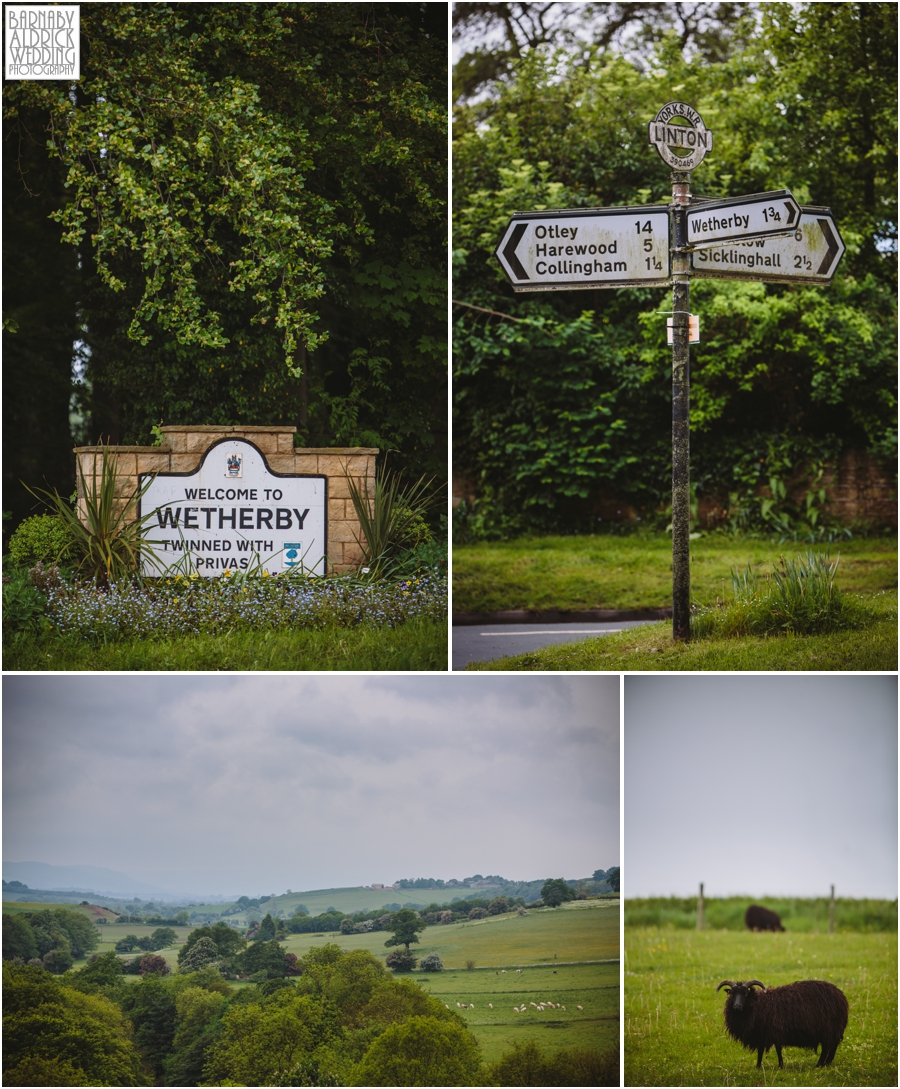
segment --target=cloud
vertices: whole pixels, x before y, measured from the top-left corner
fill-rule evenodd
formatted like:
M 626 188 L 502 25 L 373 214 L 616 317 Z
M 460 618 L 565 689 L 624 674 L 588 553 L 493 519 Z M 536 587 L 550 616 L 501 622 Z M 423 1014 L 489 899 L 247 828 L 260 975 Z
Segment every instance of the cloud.
M 264 883 L 298 889 L 393 880 L 400 876 L 462 877 L 471 872 L 495 872 L 514 878 L 584 875 L 618 861 L 618 678 L 375 677 L 9 677 L 4 679 L 6 859 L 109 866 L 135 876 L 174 871 L 230 881 L 232 890 Z

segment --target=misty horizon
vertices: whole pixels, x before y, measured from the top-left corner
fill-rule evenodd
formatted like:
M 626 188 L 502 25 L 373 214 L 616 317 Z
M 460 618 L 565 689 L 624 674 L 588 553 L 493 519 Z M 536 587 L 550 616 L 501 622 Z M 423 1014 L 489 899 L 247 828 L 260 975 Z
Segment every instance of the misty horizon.
M 219 890 L 347 888 L 445 873 L 461 881 L 468 874 L 474 842 L 485 874 L 584 875 L 619 864 L 619 677 L 275 676 L 266 677 L 178 676 L 60 677 L 8 676 L 4 679 L 4 855 L 62 865 L 76 857 L 192 899 Z

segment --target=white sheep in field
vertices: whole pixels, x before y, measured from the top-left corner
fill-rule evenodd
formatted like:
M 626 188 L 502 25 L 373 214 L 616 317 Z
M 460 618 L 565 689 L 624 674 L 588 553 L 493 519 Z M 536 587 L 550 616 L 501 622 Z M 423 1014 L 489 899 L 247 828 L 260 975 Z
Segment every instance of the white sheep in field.
M 516 974 L 521 974 L 523 970 L 519 969 L 517 971 L 516 969 Z
M 501 974 L 507 974 L 506 971 L 507 970 L 501 970 Z
M 456 1004 L 458 1008 L 462 1008 L 460 1002 L 457 1001 Z
M 576 1007 L 579 1011 L 583 1010 L 583 1007 L 581 1005 L 577 1005 L 577 1007 Z
M 532 1001 L 529 1003 L 532 1007 L 537 1008 L 537 1004 Z
M 488 1005 L 490 1009 L 493 1009 L 492 1003 L 489 1003 Z

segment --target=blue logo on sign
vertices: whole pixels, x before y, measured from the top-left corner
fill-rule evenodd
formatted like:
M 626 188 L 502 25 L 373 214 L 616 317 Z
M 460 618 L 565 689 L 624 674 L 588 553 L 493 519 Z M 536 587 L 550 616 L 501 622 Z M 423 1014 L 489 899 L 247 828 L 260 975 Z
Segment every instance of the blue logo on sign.
M 294 567 L 301 563 L 302 559 L 302 545 L 299 543 L 283 543 L 283 563 L 285 567 Z

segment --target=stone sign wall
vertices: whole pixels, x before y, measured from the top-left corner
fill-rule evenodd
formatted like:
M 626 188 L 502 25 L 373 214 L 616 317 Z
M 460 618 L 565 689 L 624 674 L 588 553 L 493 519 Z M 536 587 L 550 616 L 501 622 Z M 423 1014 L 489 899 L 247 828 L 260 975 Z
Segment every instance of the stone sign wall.
M 163 445 L 151 447 L 121 446 L 76 448 L 75 455 L 87 482 L 95 472 L 99 483 L 103 451 L 116 458 L 119 494 L 124 498 L 136 494 L 142 474 L 194 474 L 210 449 L 225 440 L 247 440 L 265 456 L 265 463 L 273 473 L 325 478 L 327 537 L 327 572 L 341 573 L 355 568 L 362 555 L 356 539 L 362 536 L 354 511 L 345 472 L 354 478 L 361 492 L 374 493 L 375 458 L 379 450 L 372 448 L 301 448 L 293 446 L 294 427 L 188 426 L 162 426 Z M 277 551 L 282 552 L 282 538 L 298 537 L 297 524 L 306 506 L 293 516 L 291 527 L 279 527 L 279 520 L 290 515 L 279 515 L 275 500 L 267 507 L 262 492 L 253 503 L 253 514 L 243 513 L 237 494 L 242 481 L 238 478 L 229 485 L 235 492 L 235 520 L 237 527 L 248 531 L 244 536 L 267 538 L 266 527 L 278 532 Z M 199 506 L 190 508 L 187 533 L 182 530 L 180 537 L 192 537 L 192 529 L 204 529 L 204 518 L 214 531 L 219 520 L 231 518 L 231 506 L 213 514 Z M 80 509 L 84 510 L 81 475 L 77 473 Z M 221 573 L 211 567 L 205 574 Z M 146 535 L 154 536 L 152 523 Z M 277 567 L 284 566 L 279 554 Z M 244 518 L 254 526 L 237 521 Z M 160 482 L 174 478 L 159 477 Z M 185 513 L 180 516 L 183 526 Z

